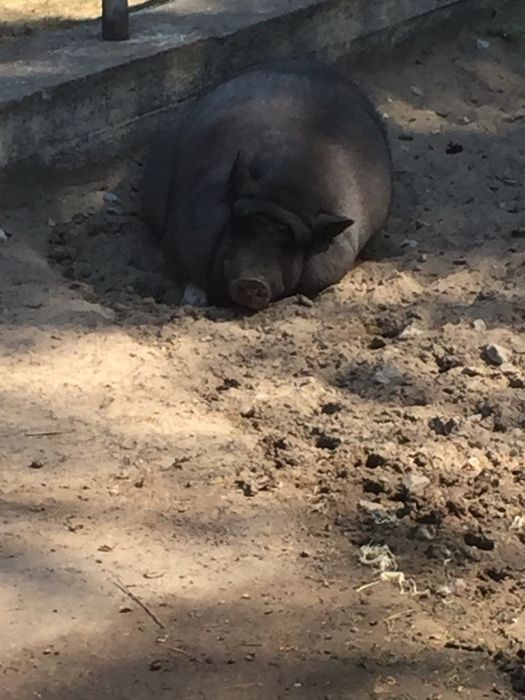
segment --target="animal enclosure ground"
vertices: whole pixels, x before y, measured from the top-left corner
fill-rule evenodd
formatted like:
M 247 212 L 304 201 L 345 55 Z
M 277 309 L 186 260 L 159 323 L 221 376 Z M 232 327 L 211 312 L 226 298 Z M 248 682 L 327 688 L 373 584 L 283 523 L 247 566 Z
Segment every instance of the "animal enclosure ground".
M 101 16 L 102 0 L 0 0 L 0 35 L 27 33 L 35 29 L 44 28 L 69 26 L 79 21 L 93 19 Z M 145 0 L 129 0 L 129 7 L 132 8 L 147 4 L 154 4 Z M 157 0 L 158 4 L 163 0 Z
M 137 160 L 74 176 L 4 182 L 0 227 L 12 236 L 0 243 L 1 344 L 0 525 L 0 662 L 2 698 L 60 700 L 180 698 L 275 700 L 514 698 L 525 692 L 525 455 L 525 43 L 516 28 L 525 25 L 525 9 L 515 2 L 504 14 L 487 15 L 457 35 L 452 27 L 432 32 L 393 51 L 340 63 L 368 91 L 388 120 L 396 167 L 395 204 L 388 229 L 344 281 L 312 302 L 294 297 L 250 317 L 231 311 L 174 307 L 179 293 L 162 267 L 162 258 L 137 216 Z

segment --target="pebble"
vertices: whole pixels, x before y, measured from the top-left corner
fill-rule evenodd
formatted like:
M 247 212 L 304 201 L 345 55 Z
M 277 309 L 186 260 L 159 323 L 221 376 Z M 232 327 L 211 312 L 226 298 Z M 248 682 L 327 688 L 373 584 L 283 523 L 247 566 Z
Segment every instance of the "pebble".
M 5 242 L 7 241 L 9 237 L 5 230 L 0 228 L 0 242 Z
M 430 429 L 434 432 L 439 435 L 445 436 L 449 436 L 452 432 L 452 431 L 458 427 L 457 421 L 452 418 L 446 421 L 439 417 L 435 417 L 429 421 L 429 425 Z
M 420 336 L 424 334 L 424 331 L 418 328 L 413 324 L 411 324 L 402 330 L 398 337 L 401 339 L 408 339 Z
M 475 319 L 473 322 L 473 326 L 475 330 L 480 331 L 486 331 L 486 325 L 483 319 Z
M 430 541 L 434 540 L 436 535 L 435 530 L 436 529 L 429 525 L 422 525 L 417 528 L 416 535 L 417 539 L 424 541 Z
M 489 364 L 499 366 L 503 364 L 508 362 L 507 352 L 502 346 L 495 344 L 488 344 L 483 346 L 481 354 L 482 359 Z
M 489 48 L 490 47 L 490 43 L 489 41 L 478 38 L 477 38 L 476 42 L 476 46 L 478 50 L 485 50 Z
M 411 86 L 410 89 L 413 94 L 417 96 L 422 97 L 426 94 L 425 93 L 423 89 L 417 86 Z
M 403 477 L 403 483 L 406 488 L 411 492 L 415 494 L 423 492 L 430 483 L 430 479 L 424 475 L 420 474 L 416 472 L 412 472 L 407 474 Z
M 115 193 L 111 192 L 107 192 L 104 196 L 104 201 L 108 204 L 116 204 L 120 202 L 119 198 Z

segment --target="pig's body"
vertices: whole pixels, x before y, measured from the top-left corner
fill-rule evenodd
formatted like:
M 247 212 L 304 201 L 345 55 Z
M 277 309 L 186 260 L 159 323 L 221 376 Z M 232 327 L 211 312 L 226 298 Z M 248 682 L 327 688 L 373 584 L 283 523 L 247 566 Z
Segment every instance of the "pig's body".
M 385 129 L 373 107 L 355 86 L 333 70 L 316 63 L 281 61 L 257 67 L 214 88 L 180 117 L 168 141 L 164 140 L 146 168 L 143 193 L 144 209 L 151 226 L 160 236 L 178 279 L 200 286 L 214 303 L 236 302 L 256 310 L 275 299 L 295 293 L 313 295 L 344 277 L 367 240 L 385 224 L 391 195 L 391 161 Z

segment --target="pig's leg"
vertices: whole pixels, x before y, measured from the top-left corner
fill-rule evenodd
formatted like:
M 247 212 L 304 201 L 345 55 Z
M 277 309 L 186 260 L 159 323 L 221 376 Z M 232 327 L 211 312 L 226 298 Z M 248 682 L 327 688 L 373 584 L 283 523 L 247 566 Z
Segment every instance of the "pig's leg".
M 205 307 L 209 305 L 209 302 L 206 293 L 201 289 L 190 282 L 186 286 L 180 304 L 183 305 L 198 307 Z

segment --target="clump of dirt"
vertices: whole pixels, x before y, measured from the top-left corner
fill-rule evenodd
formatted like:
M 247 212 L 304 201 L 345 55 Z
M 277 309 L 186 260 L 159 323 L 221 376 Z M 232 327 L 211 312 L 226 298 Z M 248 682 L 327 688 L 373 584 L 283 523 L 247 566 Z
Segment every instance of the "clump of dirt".
M 514 4 L 504 17 L 484 18 L 458 37 L 445 28 L 389 53 L 340 64 L 370 92 L 389 125 L 396 168 L 395 203 L 388 229 L 367 249 L 365 259 L 339 284 L 312 301 L 292 296 L 253 316 L 234 310 L 178 307 L 179 292 L 137 213 L 138 162 L 130 162 L 116 175 L 42 196 L 37 206 L 16 208 L 5 216 L 14 258 L 3 286 L 5 313 L 3 481 L 9 510 L 4 566 L 19 588 L 2 616 L 13 631 L 4 683 L 19 699 L 47 689 L 49 698 L 100 697 L 108 688 L 123 697 L 201 697 L 213 690 L 213 698 L 310 698 L 383 697 L 400 698 L 513 697 L 524 692 L 525 445 L 525 208 L 525 45 L 496 36 L 497 22 L 520 23 L 525 9 Z M 51 270 L 33 253 L 45 238 Z M 45 629 L 32 629 L 36 609 Z

